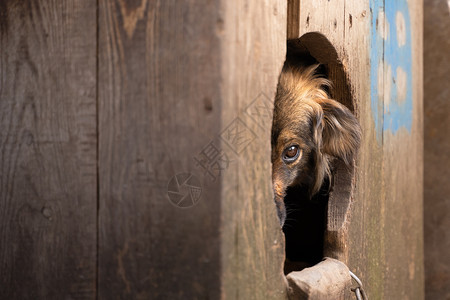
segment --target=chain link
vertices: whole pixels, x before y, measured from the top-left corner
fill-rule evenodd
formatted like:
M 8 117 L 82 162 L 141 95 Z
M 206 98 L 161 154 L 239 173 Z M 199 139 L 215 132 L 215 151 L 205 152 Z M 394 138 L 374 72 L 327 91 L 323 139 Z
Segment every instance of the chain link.
M 353 272 L 349 271 L 352 278 L 357 284 L 358 285 L 354 288 L 352 288 L 352 291 L 355 293 L 357 300 L 368 300 L 368 298 L 364 290 L 363 289 L 363 285 L 361 281 Z

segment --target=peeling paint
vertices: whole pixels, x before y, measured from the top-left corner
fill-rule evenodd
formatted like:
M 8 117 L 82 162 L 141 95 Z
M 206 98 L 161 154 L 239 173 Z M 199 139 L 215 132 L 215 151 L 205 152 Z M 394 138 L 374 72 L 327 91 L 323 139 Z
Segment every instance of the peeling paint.
M 413 107 L 412 90 L 412 62 L 411 29 L 409 9 L 406 0 L 390 1 L 370 0 L 371 14 L 371 44 L 370 51 L 371 73 L 371 106 L 378 141 L 381 143 L 383 132 L 390 131 L 395 135 L 399 129 L 403 127 L 411 133 Z

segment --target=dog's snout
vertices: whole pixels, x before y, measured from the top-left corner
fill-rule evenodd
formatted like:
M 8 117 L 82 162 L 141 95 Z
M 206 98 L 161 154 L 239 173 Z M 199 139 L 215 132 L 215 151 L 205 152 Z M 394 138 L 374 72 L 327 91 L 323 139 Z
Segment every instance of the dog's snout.
M 286 194 L 285 189 L 285 185 L 284 187 L 283 181 L 274 176 L 273 181 L 274 201 L 276 205 L 277 213 L 281 226 L 283 226 L 286 219 L 286 210 L 284 202 L 284 198 Z

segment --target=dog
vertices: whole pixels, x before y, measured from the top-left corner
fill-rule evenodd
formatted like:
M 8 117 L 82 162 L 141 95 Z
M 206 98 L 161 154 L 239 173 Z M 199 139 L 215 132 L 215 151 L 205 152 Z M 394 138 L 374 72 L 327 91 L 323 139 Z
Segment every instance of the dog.
M 271 139 L 272 152 L 271 156 L 272 166 L 272 179 L 275 202 L 280 223 L 286 236 L 287 257 L 295 260 L 316 261 L 321 259 L 320 253 L 308 253 L 309 249 L 319 249 L 323 243 L 323 232 L 325 228 L 324 213 L 328 199 L 327 195 L 332 177 L 332 162 L 336 159 L 344 161 L 347 165 L 351 165 L 359 147 L 361 139 L 361 129 L 357 120 L 351 111 L 340 103 L 330 98 L 327 91 L 331 88 L 331 82 L 327 79 L 320 75 L 318 64 L 307 66 L 299 66 L 285 63 L 280 76 L 275 99 Z M 291 232 L 286 220 L 293 222 L 303 233 L 299 233 L 299 229 Z M 303 249 L 289 255 L 288 247 L 291 243 L 298 246 L 293 248 Z M 288 240 L 289 234 L 293 237 Z

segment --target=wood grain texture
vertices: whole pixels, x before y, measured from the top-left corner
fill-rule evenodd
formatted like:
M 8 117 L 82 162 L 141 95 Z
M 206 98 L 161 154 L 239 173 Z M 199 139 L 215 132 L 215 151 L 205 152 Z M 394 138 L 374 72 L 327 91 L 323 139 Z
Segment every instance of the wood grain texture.
M 91 0 L 67 1 L 1 1 L 0 8 L 0 299 L 95 299 L 96 261 L 96 91 L 96 2 Z
M 384 281 L 386 277 L 385 254 L 385 241 L 383 231 L 384 225 L 384 216 L 387 212 L 383 208 L 385 197 L 385 189 L 382 146 L 377 141 L 376 120 L 373 116 L 371 101 L 372 88 L 371 83 L 371 60 L 369 48 L 373 47 L 379 50 L 379 56 L 383 56 L 383 47 L 375 44 L 370 38 L 372 18 L 377 18 L 371 14 L 369 1 L 361 2 L 354 1 L 351 5 L 346 6 L 345 29 L 345 38 L 343 42 L 345 46 L 345 63 L 355 103 L 355 110 L 363 130 L 363 137 L 357 163 L 355 189 L 349 218 L 348 231 L 348 267 L 362 280 L 369 298 L 380 299 L 388 297 L 389 292 L 384 289 Z
M 194 1 L 118 1 L 100 1 L 99 14 L 99 108 L 100 189 L 99 296 L 104 299 L 218 299 L 221 288 L 220 228 L 222 199 L 220 175 L 215 180 L 201 169 L 195 159 L 212 140 L 216 144 L 222 125 L 220 117 L 223 99 L 220 93 L 221 59 L 220 38 L 224 21 L 218 0 L 203 4 Z M 179 208 L 168 200 L 168 185 L 172 177 L 184 172 L 190 173 L 198 179 L 202 192 L 197 204 L 189 208 Z
M 286 1 L 223 1 L 224 9 L 224 31 L 221 37 L 222 47 L 222 83 L 221 87 L 222 97 L 221 122 L 225 128 L 237 118 L 241 119 L 246 129 L 237 137 L 246 141 L 245 137 L 254 136 L 252 142 L 234 158 L 236 163 L 232 164 L 222 180 L 222 222 L 221 226 L 222 254 L 222 299 L 286 299 L 286 285 L 283 273 L 284 242 L 279 222 L 276 216 L 272 190 L 270 156 L 271 152 L 270 139 L 273 105 L 278 78 L 286 55 L 286 16 L 287 10 Z
M 299 32 L 300 28 L 299 24 L 300 20 L 300 0 L 288 0 L 287 3 L 288 7 L 287 16 L 287 39 L 295 39 L 299 37 Z
M 327 68 L 329 78 L 333 83 L 331 94 L 332 98 L 342 103 L 357 114 L 355 109 L 358 96 L 349 82 L 348 73 L 348 63 L 345 51 L 345 36 L 346 16 L 344 3 L 321 1 L 307 1 L 300 4 L 299 37 L 299 42 L 306 46 L 313 57 Z M 348 249 L 347 244 L 348 236 L 348 218 L 352 192 L 354 171 L 338 163 L 335 167 L 335 183 L 330 195 L 328 210 L 327 230 L 325 240 L 325 255 L 348 263 Z
M 382 211 L 384 225 L 383 232 L 385 243 L 384 248 L 385 278 L 384 287 L 386 296 L 395 298 L 424 299 L 423 232 L 423 40 L 423 1 L 407 1 L 409 13 L 410 25 L 406 24 L 407 38 L 410 34 L 411 58 L 411 84 L 407 87 L 412 94 L 411 128 L 403 126 L 396 132 L 389 127 L 389 116 L 384 116 L 383 147 L 385 190 L 385 203 Z M 390 78 L 389 68 L 385 71 L 384 104 L 384 110 L 388 112 L 396 99 L 389 98 L 389 88 L 399 90 L 399 73 L 397 68 L 397 75 Z M 385 61 L 390 65 L 389 56 L 393 41 L 399 40 L 399 23 L 391 21 L 389 25 L 391 28 L 388 42 L 385 42 Z M 386 11 L 393 9 L 397 10 L 397 21 L 399 12 L 407 19 L 406 12 L 401 9 L 400 3 L 386 3 Z M 395 84 L 391 87 L 386 84 L 387 79 Z M 395 57 L 401 60 L 402 51 Z M 392 35 L 392 29 L 396 30 L 397 36 Z M 397 99 L 401 97 L 397 93 Z
M 450 21 L 447 1 L 441 0 L 425 0 L 424 5 L 424 135 L 424 189 L 425 279 L 426 299 L 450 299 L 450 230 L 450 186 L 448 182 L 450 175 L 450 140 L 449 136 L 450 124 L 450 88 L 448 84 L 448 75 L 450 71 Z

